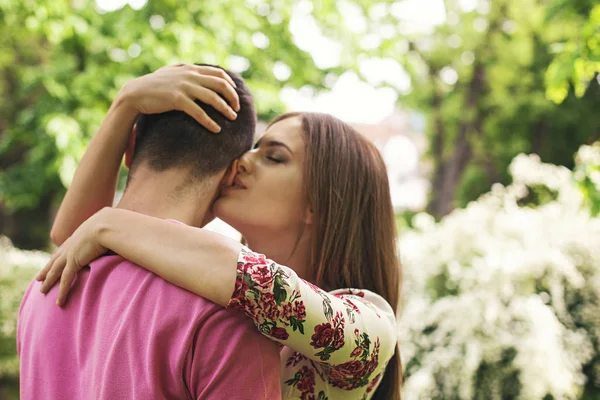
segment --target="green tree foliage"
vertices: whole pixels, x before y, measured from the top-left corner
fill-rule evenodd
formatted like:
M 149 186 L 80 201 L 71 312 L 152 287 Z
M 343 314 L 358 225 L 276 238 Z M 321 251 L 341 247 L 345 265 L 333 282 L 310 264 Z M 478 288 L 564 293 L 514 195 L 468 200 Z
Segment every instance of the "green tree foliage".
M 563 41 L 554 44 L 557 53 L 546 73 L 547 95 L 550 99 L 558 103 L 563 102 L 572 86 L 577 97 L 582 97 L 600 70 L 600 4 L 593 0 L 560 0 L 555 3 L 548 13 L 548 22 L 557 23 L 569 28 L 564 30 L 565 37 Z
M 592 215 L 596 217 L 600 214 L 600 141 L 591 146 L 582 146 L 576 157 L 576 165 L 574 177 L 584 197 L 585 202 L 590 208 Z
M 341 71 L 352 70 L 363 76 L 362 61 L 377 59 L 401 65 L 411 84 L 410 92 L 393 83 L 395 76 L 382 76 L 380 85 L 392 87 L 399 95 L 399 103 L 421 111 L 427 116 L 431 158 L 434 164 L 430 210 L 437 218 L 485 193 L 494 182 L 509 183 L 506 167 L 517 153 L 538 153 L 544 161 L 573 167 L 572 155 L 582 143 L 590 143 L 600 136 L 600 85 L 596 84 L 599 9 L 593 0 L 564 1 L 526 0 L 444 0 L 445 19 L 432 29 L 423 26 L 403 6 L 407 1 L 378 0 L 246 1 L 242 5 L 236 1 L 152 1 L 134 9 L 128 5 L 112 12 L 99 11 L 94 3 L 80 0 L 0 1 L 0 92 L 5 100 L 0 106 L 0 208 L 0 228 L 22 247 L 43 247 L 46 242 L 50 213 L 68 185 L 86 144 L 97 128 L 113 97 L 126 80 L 178 61 L 195 61 L 240 66 L 255 96 L 260 117 L 267 120 L 284 110 L 278 96 L 282 86 L 299 87 L 305 85 L 324 90 Z M 327 69 L 320 69 L 311 56 L 295 43 L 289 28 L 292 14 L 306 9 L 325 35 L 341 43 L 340 62 Z M 278 62 L 289 66 L 290 76 L 279 81 L 273 71 Z M 348 13 L 362 18 L 360 24 L 347 18 Z M 22 226 L 35 226 L 36 232 Z
M 429 211 L 438 218 L 476 198 L 488 190 L 494 182 L 508 183 L 510 179 L 506 169 L 513 157 L 520 153 L 537 153 L 547 162 L 573 167 L 572 155 L 582 143 L 590 143 L 600 136 L 600 86 L 594 81 L 584 93 L 579 86 L 574 87 L 578 97 L 568 90 L 561 105 L 546 98 L 546 72 L 556 56 L 554 52 L 558 44 L 567 39 L 579 44 L 582 35 L 597 35 L 598 26 L 594 12 L 582 32 L 580 26 L 585 17 L 552 16 L 545 0 L 477 0 L 472 2 L 445 0 L 445 20 L 431 30 L 416 23 L 401 2 L 385 1 L 378 2 L 356 1 L 359 11 L 368 21 L 367 29 L 361 30 L 354 25 L 341 30 L 339 19 L 329 17 L 329 10 L 324 6 L 316 9 L 316 14 L 329 33 L 339 38 L 354 56 L 344 67 L 360 70 L 360 61 L 373 57 L 399 62 L 411 79 L 411 93 L 400 93 L 400 103 L 422 111 L 427 115 L 431 158 L 434 163 Z M 586 46 L 596 49 L 596 39 L 589 39 Z M 384 79 L 381 85 L 395 88 L 391 83 Z M 571 67 L 578 71 L 580 62 L 572 62 Z M 584 67 L 585 77 L 589 81 L 589 67 Z M 552 76 L 552 66 L 547 74 Z
M 195 0 L 183 2 L 165 0 L 148 2 L 143 8 L 135 10 L 128 5 L 111 13 L 98 10 L 95 2 L 58 0 L 24 1 L 0 0 L 0 93 L 4 101 L 0 103 L 0 204 L 6 216 L 0 226 L 20 246 L 41 248 L 47 243 L 49 211 L 63 195 L 87 143 L 99 125 L 113 98 L 127 80 L 175 62 L 203 62 L 238 68 L 248 83 L 256 100 L 259 116 L 266 121 L 284 110 L 277 93 L 284 83 L 296 87 L 306 84 L 319 88 L 327 71 L 316 68 L 310 55 L 293 45 L 289 29 L 290 9 L 285 2 L 251 3 L 245 6 L 234 0 L 216 1 Z M 275 78 L 273 71 L 274 63 L 284 63 L 294 72 L 283 82 Z M 38 233 L 20 228 L 32 214 L 30 210 L 36 210 L 35 223 L 39 229 Z

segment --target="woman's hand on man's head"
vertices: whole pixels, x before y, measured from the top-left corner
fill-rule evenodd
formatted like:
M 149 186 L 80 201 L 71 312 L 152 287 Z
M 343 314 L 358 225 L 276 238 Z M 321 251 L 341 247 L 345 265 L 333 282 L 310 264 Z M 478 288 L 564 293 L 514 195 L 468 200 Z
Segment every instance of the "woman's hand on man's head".
M 240 107 L 238 94 L 235 89 L 235 81 L 223 70 L 216 67 L 187 64 L 179 64 L 163 67 L 154 72 L 129 81 L 122 88 L 117 99 L 137 113 L 154 114 L 177 110 L 187 113 L 212 132 L 218 133 L 220 128 L 194 100 L 198 100 L 210 105 L 227 117 L 232 120 L 236 119 Z

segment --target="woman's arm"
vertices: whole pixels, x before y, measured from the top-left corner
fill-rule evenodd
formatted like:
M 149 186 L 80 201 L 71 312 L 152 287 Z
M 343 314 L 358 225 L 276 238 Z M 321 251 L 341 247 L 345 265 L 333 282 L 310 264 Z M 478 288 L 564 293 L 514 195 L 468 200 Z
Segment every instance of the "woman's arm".
M 333 366 L 352 362 L 358 373 L 366 375 L 381 369 L 394 353 L 396 342 L 396 324 L 393 309 L 381 296 L 367 290 L 343 289 L 327 292 L 301 278 L 292 270 L 244 247 L 238 258 L 235 289 L 228 307 L 242 311 L 251 318 L 262 333 L 296 351 L 304 358 L 317 362 L 325 373 L 332 371 Z
M 106 217 L 98 227 L 97 234 L 98 242 L 103 246 L 158 275 L 171 283 L 223 306 L 227 305 L 233 291 L 236 274 L 236 264 L 242 245 L 234 240 L 218 233 L 125 210 L 117 209 L 107 209 Z
M 51 239 L 56 245 L 60 245 L 86 220 L 100 209 L 112 206 L 121 162 L 129 140 L 136 117 L 140 113 L 151 114 L 177 110 L 183 111 L 195 118 L 198 122 L 213 132 L 218 132 L 221 128 L 193 101 L 197 99 L 212 106 L 230 118 L 235 119 L 236 115 L 232 107 L 239 111 L 239 98 L 234 89 L 235 83 L 223 70 L 213 67 L 190 65 L 180 65 L 161 68 L 155 72 L 130 81 L 122 88 L 109 110 L 98 131 L 91 141 L 76 171 L 72 184 L 68 189 L 59 209 L 50 234 Z M 223 95 L 230 103 L 231 107 L 217 94 Z
M 382 297 L 372 292 L 349 289 L 329 293 L 298 277 L 294 271 L 244 247 L 240 243 L 213 232 L 163 220 L 126 210 L 105 208 L 81 225 L 65 245 L 58 250 L 38 277 L 43 283 L 40 291 L 47 293 L 57 280 L 61 280 L 58 303 L 63 304 L 77 272 L 108 249 L 153 272 L 170 282 L 217 304 L 242 311 L 253 320 L 260 332 L 298 352 L 298 358 L 310 359 L 318 364 L 321 372 L 333 380 L 341 374 L 361 385 L 366 385 L 371 377 L 382 371 L 394 353 L 396 345 L 396 328 L 394 310 Z M 297 361 L 288 360 L 293 367 Z
M 128 105 L 125 98 L 118 96 L 111 106 L 97 133 L 92 139 L 83 157 L 78 166 L 73 180 L 60 206 L 51 230 L 50 237 L 53 243 L 60 245 L 72 234 L 79 225 L 103 207 L 112 206 L 121 162 L 124 153 L 137 115 L 136 110 Z
M 232 295 L 236 274 L 236 264 L 242 245 L 227 237 L 210 231 L 160 219 L 131 211 L 114 208 L 104 208 L 82 224 L 62 247 L 58 249 L 47 266 L 41 272 L 36 279 L 45 281 L 40 290 L 45 293 L 60 279 L 60 289 L 57 303 L 61 305 L 65 302 L 67 294 L 78 271 L 109 249 L 132 262 L 145 268 L 172 283 L 191 292 L 208 299 L 219 305 L 226 306 Z

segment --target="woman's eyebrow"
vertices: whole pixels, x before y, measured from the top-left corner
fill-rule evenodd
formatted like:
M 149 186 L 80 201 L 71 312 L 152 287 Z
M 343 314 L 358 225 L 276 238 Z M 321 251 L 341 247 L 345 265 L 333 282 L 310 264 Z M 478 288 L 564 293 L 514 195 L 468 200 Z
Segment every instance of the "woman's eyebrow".
M 274 146 L 280 146 L 286 148 L 289 152 L 293 154 L 293 152 L 290 148 L 290 147 L 283 143 L 278 141 L 272 140 L 268 140 L 265 144 L 265 146 L 269 147 Z M 261 139 L 257 141 L 254 147 L 254 148 L 258 148 L 262 142 L 262 139 Z

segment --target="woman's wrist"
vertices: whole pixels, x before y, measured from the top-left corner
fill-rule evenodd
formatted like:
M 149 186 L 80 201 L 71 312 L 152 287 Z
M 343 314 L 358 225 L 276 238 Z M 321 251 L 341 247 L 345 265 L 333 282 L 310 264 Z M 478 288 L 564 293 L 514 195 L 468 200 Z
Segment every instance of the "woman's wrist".
M 93 216 L 94 222 L 92 232 L 92 238 L 95 242 L 104 247 L 109 248 L 107 245 L 108 237 L 111 232 L 111 228 L 114 227 L 114 215 L 118 210 L 112 207 L 104 207 Z
M 134 86 L 130 80 L 121 88 L 112 104 L 111 108 L 115 108 L 124 112 L 130 114 L 136 118 L 139 113 L 135 96 Z
M 113 129 L 107 129 L 107 137 L 109 141 L 108 148 L 103 147 L 105 154 L 111 154 L 113 148 L 118 152 L 114 154 L 121 159 L 126 150 L 132 130 L 139 113 L 136 107 L 133 95 L 125 92 L 123 93 L 120 92 L 111 105 L 106 117 L 106 121 L 110 121 Z

